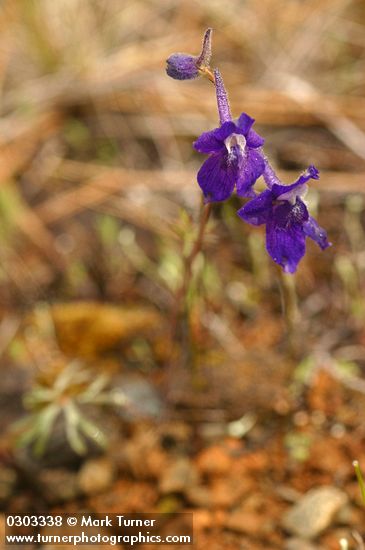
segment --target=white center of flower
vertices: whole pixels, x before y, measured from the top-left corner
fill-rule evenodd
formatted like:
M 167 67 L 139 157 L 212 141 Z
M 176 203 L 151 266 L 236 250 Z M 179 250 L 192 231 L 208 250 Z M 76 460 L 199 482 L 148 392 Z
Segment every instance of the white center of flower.
M 292 190 L 280 195 L 277 199 L 277 200 L 282 201 L 286 201 L 293 205 L 295 204 L 298 197 L 300 198 L 304 198 L 308 190 L 308 188 L 307 184 L 303 184 Z
M 225 145 L 228 152 L 228 156 L 229 158 L 234 157 L 236 157 L 238 152 L 239 152 L 243 153 L 245 149 L 246 145 L 246 140 L 244 136 L 240 134 L 237 134 L 233 133 L 224 140 Z

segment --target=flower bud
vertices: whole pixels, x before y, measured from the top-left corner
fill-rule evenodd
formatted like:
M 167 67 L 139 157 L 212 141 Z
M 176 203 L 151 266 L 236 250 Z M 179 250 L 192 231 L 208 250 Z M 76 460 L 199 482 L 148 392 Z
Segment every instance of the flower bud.
M 209 28 L 205 33 L 201 52 L 198 56 L 182 53 L 173 53 L 167 60 L 166 72 L 171 77 L 178 80 L 185 80 L 197 78 L 201 73 L 201 69 L 209 66 L 211 55 L 211 41 L 212 29 Z
M 166 71 L 169 76 L 173 78 L 178 80 L 182 80 L 193 79 L 199 76 L 199 69 L 197 65 L 198 57 L 192 56 L 188 54 L 180 53 L 175 53 L 170 56 L 167 60 L 167 64 Z

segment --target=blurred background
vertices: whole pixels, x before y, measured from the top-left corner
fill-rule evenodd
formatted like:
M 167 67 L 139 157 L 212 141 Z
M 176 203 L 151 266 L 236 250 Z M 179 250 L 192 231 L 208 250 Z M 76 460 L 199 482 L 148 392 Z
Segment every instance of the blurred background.
M 0 505 L 2 513 L 39 511 L 164 512 L 193 511 L 198 548 L 338 549 L 341 537 L 348 541 L 348 548 L 363 548 L 364 513 L 352 466 L 355 458 L 365 467 L 365 329 L 365 253 L 364 242 L 365 136 L 365 4 L 360 0 L 232 0 L 228 2 L 191 0 L 2 0 L 0 7 L 0 462 Z M 247 226 L 236 216 L 240 198 L 214 205 L 203 248 L 196 261 L 188 299 L 188 314 L 172 339 L 169 329 L 186 257 L 195 238 L 200 196 L 195 176 L 204 158 L 191 148 L 197 135 L 218 125 L 214 88 L 206 79 L 176 82 L 165 75 L 165 59 L 173 52 L 199 53 L 205 28 L 214 28 L 212 66 L 221 68 L 235 118 L 245 111 L 255 118 L 258 132 L 266 138 L 265 150 L 284 182 L 290 183 L 311 163 L 322 172 L 307 197 L 311 212 L 326 229 L 333 246 L 323 253 L 311 242 L 295 277 L 283 276 L 266 254 L 264 230 Z

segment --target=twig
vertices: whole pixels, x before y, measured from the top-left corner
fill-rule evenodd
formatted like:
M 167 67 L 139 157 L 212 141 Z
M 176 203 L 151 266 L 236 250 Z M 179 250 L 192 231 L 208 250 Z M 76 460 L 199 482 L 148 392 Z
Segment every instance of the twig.
M 204 234 L 211 212 L 212 207 L 211 203 L 201 205 L 201 210 L 197 237 L 190 253 L 184 260 L 184 268 L 183 281 L 175 296 L 175 306 L 174 306 L 171 318 L 171 340 L 173 341 L 176 335 L 177 325 L 178 319 L 181 312 L 183 302 L 185 297 L 191 280 L 193 264 L 202 247 Z

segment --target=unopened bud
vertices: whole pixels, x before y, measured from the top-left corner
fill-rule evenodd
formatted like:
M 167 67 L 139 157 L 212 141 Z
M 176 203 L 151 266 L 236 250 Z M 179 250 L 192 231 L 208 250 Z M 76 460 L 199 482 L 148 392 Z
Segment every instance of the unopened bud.
M 212 29 L 209 28 L 205 33 L 201 52 L 198 56 L 182 53 L 173 53 L 167 60 L 167 64 L 166 71 L 169 76 L 178 80 L 184 80 L 197 78 L 205 68 L 209 66 L 211 55 L 211 43 Z

